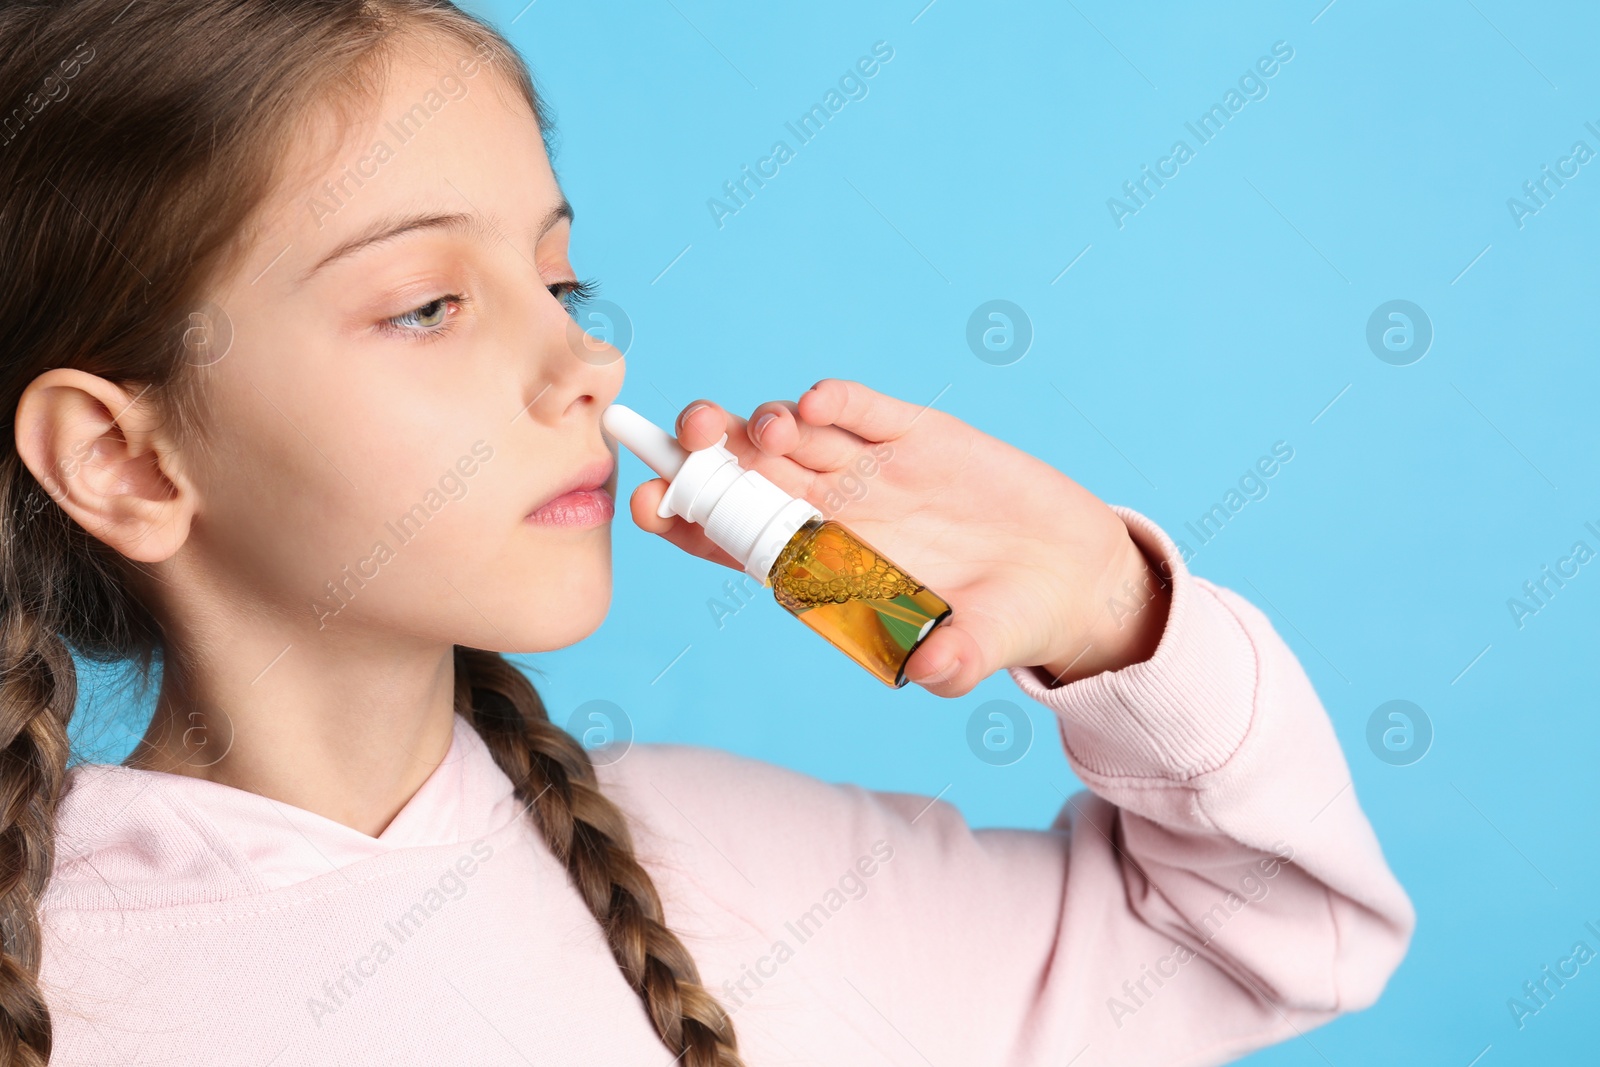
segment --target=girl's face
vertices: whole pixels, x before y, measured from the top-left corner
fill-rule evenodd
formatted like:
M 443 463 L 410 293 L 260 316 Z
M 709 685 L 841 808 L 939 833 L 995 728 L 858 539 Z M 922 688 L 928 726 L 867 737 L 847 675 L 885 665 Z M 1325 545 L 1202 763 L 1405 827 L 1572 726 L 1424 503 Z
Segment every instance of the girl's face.
M 212 294 L 210 343 L 190 350 L 201 371 L 211 449 L 186 459 L 199 502 L 186 550 L 217 594 L 286 619 L 297 633 L 394 634 L 425 644 L 462 644 L 496 651 L 532 651 L 569 645 L 596 628 L 610 596 L 610 503 L 615 491 L 615 452 L 599 421 L 624 379 L 621 353 L 579 332 L 563 300 L 577 279 L 567 257 L 571 220 L 532 113 L 499 71 L 511 56 L 432 41 L 397 55 L 379 105 L 361 121 L 344 121 L 331 111 L 311 116 L 235 276 Z M 538 507 L 572 487 L 604 485 L 601 510 L 565 510 L 567 524 L 529 518 Z

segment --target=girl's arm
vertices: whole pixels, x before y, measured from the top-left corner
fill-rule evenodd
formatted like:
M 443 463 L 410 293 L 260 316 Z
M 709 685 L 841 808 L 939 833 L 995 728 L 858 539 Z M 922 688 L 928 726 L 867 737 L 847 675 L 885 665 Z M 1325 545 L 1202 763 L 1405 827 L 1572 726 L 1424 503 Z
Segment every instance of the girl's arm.
M 694 952 L 706 984 L 729 1010 L 751 1063 L 862 1062 L 1129 1067 L 1218 1063 L 1373 1003 L 1406 950 L 1415 917 L 1360 808 L 1331 724 L 1299 663 L 1261 612 L 1243 598 L 1189 573 L 1172 541 L 1148 518 L 1117 507 L 1138 546 L 1172 582 L 1170 613 L 1152 658 L 1052 688 L 1031 666 L 1008 669 L 1022 691 L 1054 713 L 1071 767 L 1092 791 L 1039 798 L 1060 808 L 1051 830 L 971 829 L 947 801 L 833 785 L 728 753 L 671 746 L 641 746 L 601 773 L 606 787 L 633 817 L 639 851 L 660 886 L 668 920 Z M 849 745 L 848 723 L 821 706 L 817 723 Z

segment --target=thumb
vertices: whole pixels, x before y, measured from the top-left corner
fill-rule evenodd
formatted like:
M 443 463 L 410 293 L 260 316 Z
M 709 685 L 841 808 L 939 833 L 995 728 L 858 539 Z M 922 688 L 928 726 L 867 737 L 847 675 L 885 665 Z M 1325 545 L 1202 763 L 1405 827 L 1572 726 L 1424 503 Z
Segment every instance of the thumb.
M 980 682 L 994 672 L 995 652 L 1003 643 L 1002 629 L 991 617 L 979 610 L 956 609 L 926 637 L 906 663 L 906 672 L 909 680 L 940 696 L 953 698 L 967 694 Z

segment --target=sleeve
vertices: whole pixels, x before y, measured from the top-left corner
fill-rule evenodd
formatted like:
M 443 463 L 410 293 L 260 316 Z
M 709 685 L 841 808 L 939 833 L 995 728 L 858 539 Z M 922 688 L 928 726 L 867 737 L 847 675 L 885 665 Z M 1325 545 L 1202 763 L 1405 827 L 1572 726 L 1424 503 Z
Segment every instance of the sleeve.
M 1263 614 L 1240 596 L 1189 573 L 1170 537 L 1136 511 L 1116 508 L 1136 542 L 1173 582 L 1170 617 L 1149 661 L 1052 687 L 1033 667 L 1009 670 L 1021 692 L 1054 712 L 1069 763 L 1089 790 L 1069 796 L 1048 830 L 971 829 L 945 800 L 831 784 L 728 753 L 674 746 L 641 746 L 602 773 L 606 788 L 631 815 L 638 851 L 661 891 L 667 921 L 691 948 L 707 986 L 729 1009 L 750 1063 L 859 1062 L 1130 1067 L 1217 1064 L 1373 1004 L 1406 951 L 1414 924 L 1413 906 L 1388 867 L 1358 800 L 1331 724 L 1302 667 Z

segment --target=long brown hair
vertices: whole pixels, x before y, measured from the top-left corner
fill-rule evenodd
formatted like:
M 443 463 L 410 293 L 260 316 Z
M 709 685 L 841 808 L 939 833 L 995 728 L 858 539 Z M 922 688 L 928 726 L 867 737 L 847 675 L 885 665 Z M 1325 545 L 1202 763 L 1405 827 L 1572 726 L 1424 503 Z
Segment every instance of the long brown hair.
M 231 263 L 300 118 L 313 105 L 369 99 L 402 32 L 495 49 L 497 70 L 525 97 L 549 144 L 548 120 L 527 70 L 502 36 L 443 0 L 0 0 L 0 265 L 0 405 L 6 444 L 0 447 L 0 950 L 0 1065 L 44 1065 L 51 1052 L 51 1017 L 38 984 L 41 950 L 38 904 L 52 870 L 56 813 L 71 756 L 68 729 L 78 690 L 73 653 L 95 663 L 131 663 L 147 678 L 154 663 L 183 655 L 162 645 L 160 627 L 134 594 L 127 560 L 80 528 L 55 502 L 57 477 L 35 478 L 15 449 L 15 411 L 24 387 L 47 368 L 69 367 L 144 389 L 173 420 L 181 440 L 204 442 L 196 382 L 182 337 L 207 283 Z M 693 957 L 665 924 L 658 892 L 634 855 L 624 814 L 601 793 L 587 751 L 553 723 L 529 680 L 498 653 L 456 646 L 456 708 L 478 731 L 599 924 L 626 979 L 641 999 L 663 1043 L 689 1067 L 739 1067 L 732 1021 L 701 983 Z

